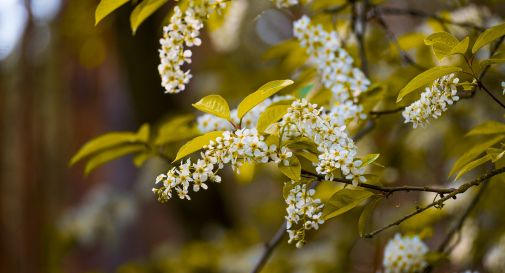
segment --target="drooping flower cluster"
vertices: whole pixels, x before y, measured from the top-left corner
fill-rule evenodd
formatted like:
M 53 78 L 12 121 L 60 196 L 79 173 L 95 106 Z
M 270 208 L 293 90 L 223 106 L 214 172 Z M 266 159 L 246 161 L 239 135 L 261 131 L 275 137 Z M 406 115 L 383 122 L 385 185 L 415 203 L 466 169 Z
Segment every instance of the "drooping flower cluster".
M 226 52 L 230 51 L 234 49 L 238 46 L 239 42 L 239 34 L 240 26 L 242 21 L 245 16 L 248 6 L 248 0 L 235 0 L 231 2 L 229 8 L 226 12 L 225 16 L 222 23 L 220 27 L 214 30 L 209 33 L 211 41 L 215 49 L 220 52 Z
M 306 16 L 294 22 L 294 35 L 300 42 L 301 46 L 305 48 L 310 58 L 310 61 L 316 66 L 322 82 L 325 87 L 333 92 L 336 101 L 340 102 L 344 102 L 348 100 L 353 100 L 363 92 L 367 90 L 370 84 L 369 80 L 359 68 L 353 66 L 353 59 L 346 50 L 342 48 L 338 34 L 334 31 L 329 32 L 323 29 L 322 25 L 311 25 L 310 19 Z
M 163 37 L 160 41 L 161 48 L 159 51 L 160 63 L 158 68 L 161 78 L 161 84 L 165 89 L 165 93 L 177 93 L 185 90 L 186 85 L 192 77 L 189 70 L 185 71 L 182 69 L 182 65 L 191 63 L 192 51 L 188 48 L 201 45 L 200 31 L 203 27 L 203 20 L 215 11 L 219 12 L 225 8 L 226 4 L 225 0 L 191 0 L 187 9 L 183 12 L 177 5 L 175 8 L 169 24 L 163 28 Z
M 486 268 L 489 272 L 505 272 L 505 235 L 502 235 L 502 236 L 498 241 L 488 252 L 485 257 L 484 264 Z
M 285 217 L 288 225 L 286 226 L 289 237 L 289 243 L 296 242 L 296 247 L 301 248 L 305 243 L 305 231 L 308 230 L 313 229 L 317 230 L 324 221 L 322 218 L 322 210 L 324 206 L 319 199 L 314 199 L 315 189 L 307 189 L 307 184 L 298 184 L 291 189 L 285 201 L 288 206 L 286 209 L 287 213 Z M 296 182 L 291 181 L 292 185 Z
M 352 180 L 354 185 L 367 180 L 363 175 L 362 161 L 357 158 L 357 148 L 353 140 L 346 134 L 346 122 L 357 117 L 351 115 L 358 112 L 344 110 L 339 108 L 338 106 L 328 113 L 314 104 L 309 103 L 306 99 L 303 99 L 294 101 L 286 114 L 278 125 L 283 135 L 288 138 L 296 138 L 303 136 L 312 140 L 317 146 L 319 153 L 319 161 L 315 164 L 317 173 L 324 175 L 327 180 L 331 180 L 335 177 L 335 172 L 340 170 L 343 176 L 347 179 Z M 339 107 L 349 107 L 344 104 Z
M 202 189 L 207 189 L 206 181 L 219 183 L 222 179 L 217 173 L 218 170 L 223 168 L 225 164 L 229 164 L 235 169 L 248 162 L 266 163 L 271 162 L 287 164 L 288 160 L 292 156 L 292 152 L 285 147 L 279 149 L 274 145 L 268 146 L 264 141 L 263 136 L 259 135 L 256 129 L 241 129 L 234 131 L 225 131 L 221 137 L 218 137 L 205 146 L 200 158 L 196 162 L 192 162 L 191 159 L 181 162 L 180 166 L 172 168 L 165 174 L 160 174 L 156 179 L 156 184 L 161 183 L 160 188 L 153 188 L 153 192 L 158 195 L 159 201 L 166 201 L 171 198 L 174 190 L 180 198 L 190 200 L 189 193 L 190 186 L 196 192 Z
M 297 5 L 299 1 L 297 0 L 271 0 L 277 8 L 286 8 L 292 6 Z
M 429 122 L 430 117 L 436 119 L 441 116 L 443 112 L 447 111 L 447 106 L 452 104 L 460 99 L 457 95 L 457 84 L 460 80 L 454 74 L 450 74 L 438 79 L 434 81 L 431 87 L 426 87 L 425 91 L 421 94 L 421 98 L 405 108 L 405 109 L 402 113 L 406 123 L 412 122 L 414 128 L 426 126 Z
M 385 273 L 411 273 L 420 272 L 425 269 L 428 264 L 425 257 L 429 249 L 419 237 L 420 236 L 401 236 L 400 234 L 396 234 L 393 239 L 390 240 L 385 247 L 383 263 Z
M 256 106 L 248 112 L 242 119 L 241 128 L 247 128 L 251 129 L 256 127 L 259 117 L 264 111 L 267 108 L 272 104 L 280 101 L 289 100 L 293 99 L 295 97 L 288 95 L 284 96 L 276 96 L 272 98 L 268 98 Z M 211 114 L 205 114 L 197 117 L 197 125 L 200 132 L 204 133 L 214 131 L 233 130 L 233 126 L 226 120 Z M 237 116 L 237 109 L 233 109 L 230 114 L 231 114 L 232 121 L 237 125 L 240 121 Z

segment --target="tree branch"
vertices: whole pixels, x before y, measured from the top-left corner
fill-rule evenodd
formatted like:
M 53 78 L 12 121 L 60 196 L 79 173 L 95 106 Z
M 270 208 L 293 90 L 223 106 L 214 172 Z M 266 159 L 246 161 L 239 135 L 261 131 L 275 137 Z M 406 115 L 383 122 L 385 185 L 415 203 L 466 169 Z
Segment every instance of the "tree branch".
M 455 22 L 435 14 L 432 14 L 421 10 L 409 9 L 404 9 L 392 7 L 377 7 L 378 11 L 383 14 L 388 15 L 405 15 L 423 18 L 430 18 L 435 20 L 443 24 L 447 24 L 459 26 L 461 27 L 472 28 L 479 31 L 484 31 L 486 28 L 467 22 Z
M 377 111 L 370 111 L 369 114 L 374 116 L 379 117 L 383 115 L 394 114 L 402 111 L 406 108 L 404 107 L 398 107 L 394 109 L 383 110 Z
M 433 202 L 427 206 L 422 208 L 418 208 L 413 212 L 397 220 L 392 223 L 378 229 L 372 232 L 365 235 L 364 238 L 370 238 L 383 231 L 400 224 L 406 220 L 432 207 L 437 207 L 442 206 L 444 202 L 452 198 L 456 198 L 457 195 L 465 192 L 471 187 L 480 185 L 480 184 L 494 176 L 505 172 L 505 167 L 493 170 L 470 182 L 464 184 L 447 195 L 438 200 Z
M 274 235 L 265 245 L 264 251 L 259 260 L 251 272 L 253 273 L 257 273 L 261 271 L 268 260 L 272 254 L 274 249 L 276 248 L 281 241 L 284 236 L 286 232 L 286 227 L 287 223 L 285 219 L 284 221 L 278 229 Z

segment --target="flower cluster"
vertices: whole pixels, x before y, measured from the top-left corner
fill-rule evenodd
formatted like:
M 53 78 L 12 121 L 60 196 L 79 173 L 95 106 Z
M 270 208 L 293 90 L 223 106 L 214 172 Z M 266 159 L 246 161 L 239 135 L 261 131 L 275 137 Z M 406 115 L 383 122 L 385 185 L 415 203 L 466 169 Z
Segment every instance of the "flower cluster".
M 421 272 L 428 264 L 424 258 L 428 251 L 428 248 L 418 236 L 402 236 L 396 233 L 395 237 L 388 242 L 385 248 L 384 254 L 383 265 L 386 273 L 408 273 Z
M 225 0 L 191 0 L 187 9 L 183 12 L 177 5 L 175 8 L 169 24 L 163 28 L 163 37 L 160 41 L 161 49 L 159 50 L 160 62 L 158 69 L 162 81 L 162 85 L 165 89 L 165 93 L 177 93 L 183 91 L 186 85 L 192 77 L 189 70 L 185 71 L 181 68 L 184 64 L 191 63 L 191 59 L 192 53 L 189 47 L 198 46 L 201 44 L 200 31 L 203 27 L 203 21 L 214 11 L 220 12 L 226 5 Z
M 305 231 L 308 230 L 313 229 L 317 230 L 324 221 L 322 218 L 322 210 L 324 206 L 319 199 L 314 199 L 315 189 L 307 189 L 307 184 L 300 184 L 296 185 L 294 181 L 290 183 L 295 186 L 291 189 L 285 201 L 288 206 L 286 210 L 287 212 L 287 216 L 285 216 L 287 222 L 287 226 L 286 226 L 289 237 L 289 243 L 296 242 L 296 247 L 301 248 L 305 243 Z
M 327 89 L 331 90 L 337 101 L 342 102 L 349 100 L 353 100 L 363 92 L 367 90 L 370 84 L 368 79 L 360 69 L 353 66 L 353 58 L 342 48 L 338 34 L 334 31 L 329 32 L 324 30 L 321 25 L 311 25 L 310 19 L 306 16 L 304 16 L 294 23 L 294 35 L 300 42 L 301 46 L 305 48 L 310 57 L 310 61 L 316 66 L 322 82 Z
M 259 116 L 264 112 L 264 110 L 272 104 L 280 101 L 289 100 L 293 99 L 294 97 L 288 95 L 284 96 L 276 96 L 272 98 L 268 98 L 261 103 L 256 106 L 252 109 L 242 118 L 241 128 L 256 128 Z M 205 114 L 197 117 L 197 125 L 200 132 L 204 133 L 213 131 L 217 131 L 232 130 L 233 126 L 226 120 L 222 118 L 215 116 L 211 114 Z M 240 121 L 237 116 L 237 109 L 234 109 L 230 112 L 232 120 L 235 124 L 239 124 Z
M 484 264 L 486 268 L 489 272 L 505 272 L 505 235 L 502 235 L 502 236 L 498 241 L 488 252 L 485 257 Z
M 297 5 L 299 1 L 297 0 L 271 0 L 274 4 L 276 7 L 281 8 L 286 8 L 292 6 Z
M 247 0 L 233 0 L 230 4 L 222 23 L 220 27 L 210 32 L 209 35 L 212 43 L 215 49 L 220 52 L 226 52 L 230 51 L 234 49 L 238 46 L 239 42 L 239 31 L 241 23 L 246 14 L 248 6 Z
M 196 192 L 202 189 L 207 189 L 207 181 L 219 183 L 222 179 L 217 173 L 218 170 L 223 168 L 225 164 L 230 164 L 234 170 L 248 162 L 266 163 L 271 162 L 287 164 L 288 160 L 292 156 L 292 152 L 285 147 L 279 149 L 274 145 L 268 146 L 264 141 L 263 136 L 259 135 L 256 129 L 241 129 L 234 131 L 225 131 L 222 136 L 217 138 L 205 146 L 200 158 L 195 163 L 188 159 L 181 163 L 179 167 L 174 167 L 165 174 L 160 174 L 156 179 L 156 183 L 163 184 L 158 188 L 153 188 L 153 192 L 158 195 L 158 199 L 162 202 L 172 198 L 173 191 L 175 191 L 180 198 L 190 200 L 189 193 L 190 186 Z
M 345 122 L 359 117 L 351 117 L 352 111 L 345 110 L 348 106 L 344 105 L 335 107 L 332 111 L 326 113 L 323 108 L 318 108 L 317 104 L 311 104 L 305 99 L 294 101 L 286 114 L 278 125 L 280 129 L 287 138 L 297 138 L 301 136 L 311 139 L 317 146 L 319 153 L 319 162 L 315 163 L 316 171 L 320 174 L 325 175 L 326 180 L 333 180 L 336 171 L 340 170 L 343 176 L 348 179 L 352 180 L 354 185 L 367 180 L 363 175 L 362 161 L 357 158 L 357 148 L 352 139 L 347 135 Z M 358 108 L 355 113 L 359 113 Z
M 414 128 L 423 127 L 429 123 L 429 117 L 436 119 L 439 117 L 447 110 L 447 106 L 452 104 L 460 99 L 457 95 L 457 84 L 460 80 L 454 74 L 450 74 L 438 79 L 434 81 L 431 87 L 426 87 L 425 91 L 421 94 L 421 98 L 405 108 L 405 109 L 402 113 L 406 123 L 412 122 Z

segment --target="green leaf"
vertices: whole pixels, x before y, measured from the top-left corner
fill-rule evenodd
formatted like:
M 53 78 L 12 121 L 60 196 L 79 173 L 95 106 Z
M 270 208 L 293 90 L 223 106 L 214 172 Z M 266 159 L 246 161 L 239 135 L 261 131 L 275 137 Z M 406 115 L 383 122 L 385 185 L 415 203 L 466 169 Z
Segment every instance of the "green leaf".
M 492 162 L 494 163 L 502 158 L 505 154 L 505 150 L 501 149 L 493 148 L 488 148 L 486 151 L 487 154 L 490 155 L 491 159 Z
M 481 70 L 487 66 L 494 64 L 504 63 L 505 62 L 505 58 L 492 58 L 490 59 L 482 60 L 480 63 Z
M 192 139 L 182 146 L 179 150 L 176 156 L 176 159 L 172 162 L 175 162 L 184 157 L 203 148 L 203 147 L 207 145 L 218 137 L 222 136 L 223 132 L 221 131 L 213 131 L 215 132 L 210 132 Z
M 123 144 L 127 144 L 138 143 L 142 141 L 136 133 L 128 132 L 111 132 L 98 137 L 91 140 L 81 147 L 77 153 L 71 159 L 69 164 L 73 165 L 77 162 L 87 157 L 106 149 Z
M 258 132 L 263 132 L 267 127 L 273 123 L 274 123 L 281 119 L 287 112 L 290 106 L 291 105 L 276 105 L 268 107 L 263 113 L 262 112 L 258 119 L 257 128 Z
M 439 67 L 434 67 L 427 70 L 413 78 L 407 85 L 400 90 L 397 100 L 397 103 L 401 101 L 404 97 L 415 90 L 424 86 L 432 83 L 437 79 L 448 74 L 461 71 L 463 70 L 459 67 L 451 66 L 437 66 Z
M 194 119 L 194 115 L 183 115 L 171 119 L 161 125 L 158 130 L 156 137 L 154 141 L 154 145 L 158 146 L 173 142 L 179 141 L 193 137 L 199 134 L 198 128 L 191 127 L 187 124 Z
M 279 170 L 290 179 L 298 182 L 301 178 L 301 165 L 299 160 L 296 156 L 292 156 L 289 160 L 289 165 L 287 166 L 283 165 L 283 162 L 280 162 L 278 165 Z
M 437 32 L 426 37 L 424 41 L 426 45 L 431 45 L 434 52 L 437 58 L 441 59 L 449 55 L 453 48 L 459 43 L 458 39 L 451 34 L 446 32 Z
M 192 106 L 199 110 L 216 116 L 230 121 L 230 111 L 229 106 L 227 102 L 224 98 L 219 95 L 210 95 L 203 98 L 196 103 L 192 104 Z
M 500 122 L 494 121 L 488 121 L 486 122 L 481 124 L 475 127 L 469 132 L 465 135 L 468 136 L 483 135 L 500 134 L 504 134 L 505 132 L 505 124 Z
M 308 160 L 313 163 L 315 163 L 319 162 L 318 156 L 315 154 L 311 152 L 305 150 L 301 150 L 296 152 L 296 155 L 298 155 Z
M 323 218 L 326 220 L 340 215 L 358 206 L 370 197 L 375 195 L 371 192 L 359 189 L 349 189 L 345 188 L 332 195 L 332 196 L 325 205 L 323 211 Z
M 135 33 L 138 28 L 141 24 L 143 22 L 151 15 L 167 2 L 169 1 L 167 0 L 144 0 L 139 4 L 138 4 L 132 12 L 130 16 L 130 23 L 133 33 Z
M 375 161 L 379 158 L 380 154 L 369 154 L 362 158 L 362 167 L 366 166 L 374 162 Z
M 142 152 L 140 153 L 139 153 L 133 157 L 133 162 L 135 166 L 139 168 L 140 167 L 144 164 L 146 160 L 150 158 L 152 155 L 151 153 L 147 152 Z
M 262 86 L 256 91 L 250 94 L 238 105 L 237 114 L 240 120 L 247 112 L 266 99 L 282 89 L 294 83 L 292 80 L 277 80 L 275 81 L 271 81 L 267 83 Z
M 426 252 L 424 259 L 425 257 L 426 262 L 427 262 L 432 265 L 434 265 L 448 259 L 447 255 L 443 253 L 439 252 L 428 252 L 427 254 Z
M 467 36 L 461 41 L 453 47 L 449 54 L 449 55 L 460 54 L 464 55 L 468 49 L 470 38 Z
M 476 53 L 479 49 L 495 40 L 504 35 L 505 35 L 505 23 L 498 25 L 488 29 L 479 35 L 479 36 L 475 42 L 473 47 L 472 49 L 472 53 Z
M 358 223 L 358 228 L 359 236 L 362 237 L 364 236 L 366 227 L 370 221 L 370 219 L 373 214 L 373 212 L 379 203 L 382 199 L 382 197 L 378 195 L 376 195 L 364 208 L 359 218 Z
M 95 14 L 95 26 L 104 18 L 115 10 L 117 9 L 126 3 L 130 1 L 128 0 L 101 0 L 96 9 Z
M 128 154 L 145 150 L 145 147 L 141 145 L 129 145 L 123 146 L 118 147 L 99 153 L 88 160 L 85 167 L 84 173 L 87 175 L 100 166 L 108 162 Z
M 150 128 L 149 124 L 145 123 L 139 128 L 139 129 L 136 134 L 138 140 L 145 143 L 149 142 L 150 134 Z
M 449 174 L 449 176 L 451 176 L 464 166 L 473 160 L 488 149 L 490 147 L 497 143 L 505 138 L 505 136 L 504 135 L 500 135 L 486 141 L 478 144 L 474 146 L 460 157 L 455 163 Z
M 462 168 L 461 169 L 456 176 L 455 179 L 456 180 L 466 173 L 475 168 L 483 164 L 492 159 L 491 155 L 487 154 L 486 155 L 467 164 Z

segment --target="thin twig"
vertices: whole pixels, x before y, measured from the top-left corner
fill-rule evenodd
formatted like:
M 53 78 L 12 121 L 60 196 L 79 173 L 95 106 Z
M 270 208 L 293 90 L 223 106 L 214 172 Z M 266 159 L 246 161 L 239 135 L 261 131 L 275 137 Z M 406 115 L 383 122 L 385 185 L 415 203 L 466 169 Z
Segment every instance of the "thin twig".
M 478 186 L 479 185 L 488 179 L 494 176 L 505 172 L 505 167 L 496 169 L 487 173 L 480 177 L 470 182 L 464 184 L 447 195 L 436 201 L 422 208 L 418 208 L 413 212 L 391 223 L 365 235 L 364 238 L 370 238 L 381 232 L 398 225 L 410 218 L 432 207 L 438 207 L 442 206 L 444 202 L 452 198 L 456 198 L 457 195 L 466 192 L 470 188 L 474 186 Z
M 394 114 L 402 111 L 406 108 L 404 107 L 397 107 L 399 108 L 385 110 L 375 111 L 370 111 L 369 114 L 378 117 L 383 115 Z
M 497 103 L 503 108 L 505 108 L 505 104 L 498 99 L 481 81 L 478 81 L 478 86 L 479 86 L 481 90 L 483 90 Z
M 426 18 L 430 18 L 442 23 L 459 26 L 461 27 L 472 28 L 479 31 L 484 31 L 486 28 L 467 22 L 456 22 L 440 16 L 435 14 L 433 14 L 420 10 L 410 9 L 406 9 L 391 7 L 381 7 L 377 9 L 381 13 L 387 15 L 407 15 L 417 17 Z
M 274 249 L 276 248 L 281 241 L 284 236 L 286 232 L 286 227 L 287 223 L 286 220 L 285 220 L 278 229 L 272 238 L 265 244 L 264 251 L 259 260 L 251 272 L 253 273 L 257 273 L 261 271 L 268 260 L 272 254 Z
M 459 219 L 456 223 L 450 230 L 445 238 L 439 246 L 437 250 L 440 253 L 444 253 L 449 254 L 452 250 L 455 245 L 449 246 L 452 239 L 462 228 L 466 219 L 467 219 L 473 209 L 476 207 L 489 183 L 489 180 L 485 180 L 482 185 L 478 192 Z M 424 270 L 424 273 L 429 273 L 433 270 L 433 266 L 431 265 Z
M 388 196 L 393 193 L 401 191 L 408 192 L 417 191 L 428 192 L 432 192 L 437 193 L 442 195 L 445 194 L 449 194 L 453 192 L 458 189 L 452 188 L 444 188 L 428 186 L 394 186 L 390 187 L 371 184 L 359 182 L 356 186 L 360 187 L 373 190 L 378 191 L 382 193 L 386 196 Z M 312 173 L 308 171 L 302 170 L 302 174 L 312 178 L 316 178 L 322 181 L 326 180 L 324 176 Z M 334 178 L 331 182 L 337 182 L 349 185 L 353 185 L 352 180 L 341 178 Z
M 396 36 L 390 29 L 378 11 L 377 13 L 377 9 L 376 6 L 373 10 L 373 16 L 385 32 L 388 38 L 398 51 L 402 60 L 404 63 L 412 66 L 420 70 L 426 70 L 427 68 L 419 64 L 413 60 L 407 52 L 402 49 L 396 37 Z

